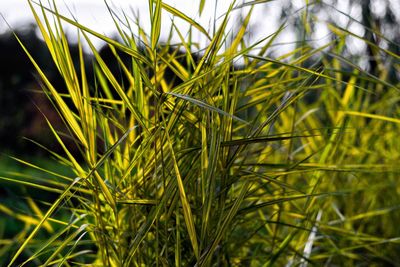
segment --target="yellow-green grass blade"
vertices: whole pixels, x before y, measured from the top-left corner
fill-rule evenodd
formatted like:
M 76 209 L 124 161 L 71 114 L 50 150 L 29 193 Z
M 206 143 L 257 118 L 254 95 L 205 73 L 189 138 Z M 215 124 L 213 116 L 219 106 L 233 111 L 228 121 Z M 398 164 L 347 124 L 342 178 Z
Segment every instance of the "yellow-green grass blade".
M 38 206 L 35 202 L 31 197 L 27 197 L 27 201 L 29 206 L 32 210 L 35 215 L 36 216 L 40 218 L 43 217 L 43 213 L 42 212 Z M 53 233 L 54 231 L 54 229 L 49 222 L 45 222 L 43 226 L 49 233 Z
M 69 177 L 44 168 L 37 165 L 16 157 L 10 156 L 10 158 L 28 167 L 36 169 L 45 173 L 47 173 L 55 177 L 56 177 L 60 178 L 69 182 L 72 182 L 73 180 L 73 179 Z
M 211 63 L 214 63 L 218 52 L 219 51 L 224 40 L 225 32 L 227 26 L 229 15 L 232 10 L 233 6 L 233 3 L 231 3 L 222 22 L 217 32 L 212 39 L 200 61 L 197 65 L 197 66 L 194 72 L 194 76 L 196 76 L 202 72 L 204 68 L 204 64 L 208 61 Z M 188 92 L 189 91 L 184 92 L 187 94 Z
M 49 265 L 54 266 L 55 264 L 59 264 L 56 266 L 63 266 L 64 264 L 67 266 L 72 266 L 74 265 L 69 265 L 65 262 L 67 261 L 72 263 L 70 264 L 79 264 L 79 262 L 78 261 L 74 261 L 74 258 L 79 258 L 79 256 L 93 253 L 93 251 L 91 250 L 79 250 L 81 251 L 71 254 L 70 254 L 60 259 L 54 260 L 51 262 L 49 262 Z M 93 255 L 89 255 L 88 258 L 93 258 Z M 94 265 L 92 266 L 97 266 L 101 267 L 98 265 Z
M 224 218 L 221 225 L 218 227 L 217 232 L 213 235 L 215 236 L 212 242 L 201 256 L 198 262 L 195 266 L 207 266 L 212 256 L 215 252 L 215 250 L 223 236 L 227 230 L 227 228 L 233 219 L 236 215 L 241 205 L 250 186 L 250 182 L 246 181 L 241 187 L 240 192 L 236 199 L 231 208 Z
M 346 34 L 354 37 L 377 49 L 386 53 L 392 57 L 398 59 L 400 59 L 400 55 L 396 54 L 396 53 L 389 50 L 381 47 L 374 43 L 360 36 L 355 33 L 348 30 L 337 25 L 331 24 L 329 24 L 329 27 L 335 31 L 340 31 Z M 374 35 L 375 34 L 378 32 L 374 31 Z
M 237 9 L 241 9 L 245 7 L 250 6 L 252 7 L 259 4 L 263 4 L 274 1 L 276 0 L 253 0 L 251 1 L 243 2 L 243 3 L 238 5 L 233 8 L 234 10 Z
M 342 62 L 343 62 L 349 65 L 356 70 L 361 71 L 359 72 L 366 76 L 359 75 L 358 77 L 360 80 L 363 79 L 371 81 L 377 84 L 380 84 L 396 90 L 400 90 L 398 86 L 394 85 L 384 79 L 380 78 L 376 76 L 375 75 L 363 70 L 357 65 L 348 59 L 340 55 L 333 53 L 328 53 L 333 57 L 334 57 Z M 345 84 L 345 82 L 340 80 L 334 79 L 335 81 L 340 82 Z M 358 85 L 356 85 L 357 88 L 362 89 L 364 89 Z
M 128 44 L 130 41 L 131 36 L 130 36 L 123 30 L 121 26 L 123 26 L 131 31 L 133 27 L 132 26 L 130 23 L 124 10 L 122 10 L 123 15 L 125 20 L 122 20 L 118 15 L 112 8 L 108 2 L 106 1 L 104 1 L 105 4 L 107 8 L 109 14 L 112 19 L 116 29 L 119 35 L 123 40 L 125 44 Z
M 77 136 L 79 140 L 84 147 L 88 147 L 87 142 L 82 132 L 82 130 L 75 118 L 74 114 L 69 108 L 58 92 L 52 85 L 44 73 L 30 54 L 24 45 L 16 35 L 16 37 L 19 43 L 33 64 L 35 68 L 38 72 L 41 78 L 45 84 L 47 89 L 50 91 L 51 95 L 54 99 L 60 109 L 61 113 L 64 117 L 67 122 L 68 122 L 68 126 L 72 129 L 73 133 Z
M 6 206 L 2 204 L 0 204 L 0 212 L 1 212 L 20 221 L 26 223 L 24 224 L 28 226 L 33 225 L 38 225 L 40 221 L 40 220 L 33 217 L 32 216 L 19 213 L 17 213 L 12 210 Z M 48 231 L 48 227 L 44 226 L 43 227 Z
M 80 98 L 80 90 L 76 90 L 77 80 L 78 80 L 69 50 L 68 46 L 68 42 L 63 30 L 60 19 L 54 19 L 54 30 L 48 19 L 48 18 L 41 5 L 42 14 L 49 33 L 45 32 L 45 28 L 42 23 L 36 14 L 36 22 L 38 25 L 42 25 L 40 28 L 43 36 L 49 35 L 48 41 L 46 41 L 46 45 L 48 46 L 49 50 L 53 51 L 52 56 L 53 60 L 57 67 L 64 80 L 73 102 L 76 107 L 81 106 Z M 58 13 L 55 3 L 53 2 L 54 11 Z M 36 12 L 35 11 L 31 3 L 29 3 L 31 8 L 32 12 Z
M 323 78 L 336 81 L 336 79 L 327 75 L 322 73 L 323 72 L 314 71 L 314 70 L 302 67 L 287 63 L 270 58 L 265 57 L 261 57 L 252 55 L 247 55 L 247 57 L 248 57 L 262 61 L 266 61 L 290 68 L 292 68 L 307 73 Z
M 115 150 L 128 136 L 131 131 L 135 129 L 135 127 L 131 127 L 133 128 L 128 129 L 120 139 L 107 150 L 105 154 L 101 157 L 91 169 L 87 176 L 85 177 L 89 178 L 93 174 L 102 191 L 107 201 L 107 202 L 111 207 L 114 211 L 116 208 L 116 203 L 113 195 L 110 191 L 108 187 L 103 180 L 103 178 L 99 175 L 97 171 L 100 166 L 106 161 Z
M 185 14 L 171 6 L 163 2 L 162 3 L 162 8 L 166 10 L 168 12 L 177 17 L 178 17 L 187 22 L 192 26 L 197 29 L 202 33 L 210 40 L 211 40 L 211 38 L 206 30 L 198 23 L 194 20 L 189 17 Z M 155 1 L 159 1 L 157 0 L 152 0 Z
M 80 116 L 82 120 L 83 127 L 88 143 L 87 157 L 91 163 L 95 162 L 96 158 L 96 138 L 97 132 L 96 117 L 92 107 L 90 96 L 89 87 L 85 69 L 85 65 L 84 54 L 81 41 L 78 35 L 78 40 L 79 58 L 81 73 L 80 78 L 81 76 L 82 100 L 82 106 L 80 110 Z
M 125 92 L 112 73 L 107 65 L 100 56 L 93 45 L 88 38 L 87 41 L 92 50 L 97 61 L 102 71 L 107 79 L 111 84 L 123 101 L 126 106 L 127 106 L 134 116 L 135 118 L 142 127 L 147 131 L 149 131 L 148 130 L 141 114 L 139 110 L 132 104 L 133 102 L 128 96 Z M 86 34 L 84 38 L 87 38 Z
M 343 113 L 349 115 L 359 117 L 369 118 L 383 121 L 390 122 L 398 124 L 400 123 L 400 119 L 389 117 L 377 114 L 372 114 L 363 112 L 353 111 L 343 111 Z
M 198 11 L 199 9 L 199 15 L 201 16 L 203 12 L 205 6 L 206 0 L 200 0 L 199 7 Z
M 191 210 L 191 206 L 188 200 L 183 181 L 180 172 L 177 160 L 175 154 L 171 138 L 170 139 L 169 129 L 164 125 L 166 128 L 165 132 L 167 141 L 167 144 L 170 151 L 173 162 L 173 167 L 175 172 L 177 184 L 178 184 L 179 193 L 184 214 L 184 217 L 189 236 L 192 245 L 193 251 L 196 257 L 199 258 L 199 250 L 196 231 L 194 224 L 194 218 Z M 164 120 L 163 119 L 165 125 L 165 118 Z
M 46 266 L 50 265 L 50 263 L 54 258 L 59 256 L 59 255 L 63 249 L 70 245 L 70 242 L 74 239 L 80 234 L 84 231 L 86 230 L 86 228 L 90 225 L 86 224 L 82 224 L 77 230 L 72 233 L 66 238 L 63 240 L 61 244 L 59 244 L 55 250 L 52 255 L 49 256 L 44 264 L 44 266 Z
M 53 45 L 52 44 L 52 39 L 49 35 L 46 30 L 46 28 L 41 21 L 39 17 L 32 4 L 32 1 L 28 1 L 29 6 L 32 13 L 42 35 L 50 53 L 52 56 L 52 58 L 56 58 L 56 57 Z M 47 18 L 45 15 L 44 19 L 46 20 L 46 24 L 48 24 L 47 22 Z M 52 31 L 50 31 L 50 34 L 52 34 Z M 58 68 L 57 62 L 54 63 L 57 65 Z
M 119 204 L 136 205 L 157 205 L 157 200 L 147 199 L 117 199 L 116 203 L 117 202 Z
M 153 0 L 149 0 L 150 9 L 153 11 L 151 15 L 151 48 L 155 53 L 157 47 L 160 35 L 161 29 L 161 21 L 162 1 L 160 0 L 154 0 L 155 4 L 156 2 L 154 9 L 153 8 Z
M 259 143 L 269 142 L 287 140 L 298 138 L 311 137 L 316 136 L 320 136 L 319 134 L 311 135 L 296 135 L 286 136 L 286 134 L 281 134 L 283 135 L 260 136 L 248 138 L 236 139 L 228 141 L 225 141 L 221 142 L 221 146 L 239 146 L 248 144 Z
M 0 176 L 0 180 L 1 180 L 18 184 L 31 187 L 50 192 L 58 193 L 62 193 L 64 191 L 61 189 L 54 188 L 54 186 L 48 186 L 39 184 L 34 182 L 30 182 L 21 180 L 18 180 L 14 178 L 12 178 Z
M 12 258 L 8 265 L 9 267 L 13 266 L 14 263 L 26 247 L 28 244 L 42 227 L 45 222 L 53 213 L 59 207 L 61 203 L 64 199 L 70 192 L 70 191 L 76 184 L 80 182 L 81 178 L 78 177 L 69 185 L 57 199 L 51 206 L 46 213 L 32 231 L 27 238 L 26 238 Z
M 204 102 L 197 99 L 191 97 L 187 95 L 174 93 L 172 92 L 167 92 L 167 94 L 174 96 L 181 99 L 185 100 L 198 106 L 205 109 L 221 114 L 221 115 L 229 117 L 240 122 L 248 125 L 249 123 L 246 121 L 236 116 L 232 115 L 227 112 L 220 109 L 212 106 Z
M 69 231 L 70 231 L 71 228 L 78 228 L 76 225 L 79 221 L 85 217 L 85 215 L 83 215 L 81 216 L 76 218 L 70 223 L 66 223 L 66 227 L 63 228 L 59 230 L 56 234 L 52 235 L 50 239 L 48 240 L 34 252 L 32 256 L 31 256 L 25 261 L 20 265 L 23 266 L 27 264 L 29 262 L 33 260 L 44 250 L 48 247 L 65 233 Z
M 178 35 L 181 45 L 183 45 L 185 51 L 189 51 L 193 50 L 191 48 L 192 45 L 191 40 L 187 41 L 185 39 L 182 33 L 179 29 L 175 23 L 172 24 L 173 29 Z M 193 57 L 192 53 L 186 53 L 186 61 L 187 67 L 185 68 L 185 72 L 188 72 L 191 68 L 196 69 L 196 63 Z
M 247 30 L 248 30 L 248 26 L 250 21 L 253 9 L 253 5 L 250 10 L 244 19 L 240 28 L 236 34 L 235 34 L 236 36 L 229 48 L 228 51 L 229 51 L 228 54 L 232 54 L 236 52 L 238 47 L 241 43 L 244 37 Z
M 53 127 L 49 120 L 45 117 L 45 119 L 51 131 L 58 142 L 63 149 L 74 168 L 79 176 L 84 176 L 85 172 L 84 170 L 75 158 L 71 153 L 62 140 L 59 135 Z

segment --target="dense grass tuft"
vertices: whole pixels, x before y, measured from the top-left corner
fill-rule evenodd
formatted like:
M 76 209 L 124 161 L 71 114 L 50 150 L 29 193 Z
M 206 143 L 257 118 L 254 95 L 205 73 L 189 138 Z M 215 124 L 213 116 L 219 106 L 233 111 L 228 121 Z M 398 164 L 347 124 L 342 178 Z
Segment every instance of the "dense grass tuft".
M 48 126 L 64 150 L 62 154 L 51 153 L 56 160 L 73 171 L 74 176 L 47 171 L 52 178 L 40 179 L 35 176 L 21 177 L 14 172 L 0 178 L 29 187 L 29 192 L 45 191 L 58 195 L 51 203 L 27 197 L 25 210 L 8 212 L 9 207 L 1 204 L 0 209 L 24 224 L 17 236 L 3 239 L 2 255 L 10 255 L 8 264 L 74 266 L 80 264 L 95 266 L 207 266 L 342 266 L 377 264 L 396 265 L 395 259 L 399 250 L 400 231 L 394 222 L 399 220 L 398 179 L 399 142 L 396 134 L 400 129 L 398 98 L 399 83 L 387 82 L 384 64 L 373 76 L 341 56 L 343 43 L 350 32 L 330 27 L 337 38 L 323 47 L 314 48 L 304 41 L 292 52 L 277 58 L 270 58 L 269 50 L 280 30 L 260 43 L 248 46 L 245 40 L 251 10 L 245 18 L 232 39 L 227 25 L 234 4 L 226 13 L 213 35 L 193 20 L 162 1 L 150 1 L 151 33 L 146 33 L 126 16 L 119 17 L 110 10 L 121 41 L 111 39 L 61 15 L 55 6 L 47 7 L 28 1 L 49 51 L 68 89 L 68 94 L 62 94 L 47 79 L 33 57 L 25 50 L 41 77 L 44 91 L 52 101 L 68 129 L 66 133 L 61 133 Z M 181 38 L 181 44 L 159 43 L 162 12 L 167 12 L 184 20 L 210 39 L 206 49 L 195 57 L 189 52 L 193 42 L 176 28 L 172 28 Z M 62 23 L 74 24 L 79 32 L 80 66 L 74 66 Z M 89 36 L 95 36 L 107 42 L 123 77 L 117 76 L 93 45 Z M 90 84 L 85 71 L 82 47 L 89 46 L 95 58 L 94 64 L 95 82 Z M 64 142 L 65 134 L 73 139 L 78 156 Z M 177 76 L 176 82 L 165 76 L 172 71 Z M 398 62 L 399 56 L 392 53 L 393 62 Z M 140 38 L 135 37 L 137 27 L 140 31 Z

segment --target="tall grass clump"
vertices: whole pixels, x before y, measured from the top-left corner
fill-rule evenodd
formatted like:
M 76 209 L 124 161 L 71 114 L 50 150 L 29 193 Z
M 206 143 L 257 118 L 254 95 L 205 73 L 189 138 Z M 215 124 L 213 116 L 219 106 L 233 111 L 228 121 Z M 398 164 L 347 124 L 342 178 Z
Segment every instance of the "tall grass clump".
M 213 33 L 173 7 L 161 1 L 149 1 L 151 32 L 146 32 L 124 12 L 120 16 L 110 8 L 119 40 L 111 39 L 59 13 L 55 4 L 47 6 L 28 0 L 43 38 L 67 89 L 66 93 L 53 86 L 30 53 L 26 50 L 39 75 L 43 91 L 52 102 L 68 131 L 60 132 L 49 122 L 48 126 L 65 153 L 60 154 L 47 150 L 54 160 L 73 171 L 73 176 L 64 175 L 18 159 L 18 161 L 40 170 L 52 178 L 42 179 L 39 175 L 27 177 L 13 173 L 1 178 L 28 188 L 25 207 L 15 211 L 1 203 L 0 211 L 24 223 L 18 235 L 5 240 L 1 252 L 9 266 L 305 266 L 396 265 L 400 232 L 395 223 L 399 218 L 398 179 L 399 141 L 396 135 L 400 130 L 398 100 L 399 84 L 388 79 L 386 65 L 382 62 L 378 73 L 370 74 L 342 55 L 347 36 L 354 34 L 345 29 L 329 25 L 335 39 L 322 47 L 313 47 L 305 40 L 292 51 L 274 59 L 269 52 L 282 29 L 254 44 L 247 44 L 246 37 L 253 8 L 257 8 L 257 0 L 244 5 L 232 3 Z M 196 44 L 174 25 L 170 30 L 180 38 L 180 43 L 159 42 L 162 11 L 184 21 L 209 40 L 205 49 L 196 54 L 190 53 Z M 72 58 L 63 26 L 66 22 L 75 26 L 79 36 L 80 59 Z M 122 75 L 117 75 L 92 43 L 94 36 L 107 43 Z M 227 28 L 232 11 L 245 7 L 248 12 L 237 29 Z M 89 47 L 93 57 L 94 77 L 88 77 L 84 61 L 84 46 Z M 35 191 L 49 192 L 56 196 L 50 201 L 39 201 L 28 194 Z M 380 52 L 387 54 L 398 68 L 399 55 L 368 43 Z M 74 148 L 65 143 L 73 139 Z M 171 80 L 166 73 L 172 73 L 176 78 Z

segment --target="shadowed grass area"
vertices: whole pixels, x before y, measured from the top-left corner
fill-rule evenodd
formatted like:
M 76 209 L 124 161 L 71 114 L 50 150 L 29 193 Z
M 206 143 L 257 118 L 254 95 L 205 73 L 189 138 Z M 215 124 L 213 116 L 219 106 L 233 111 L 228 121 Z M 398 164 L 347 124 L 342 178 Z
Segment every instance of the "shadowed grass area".
M 62 134 L 47 125 L 64 150 L 64 154 L 48 153 L 74 173 L 47 172 L 46 178 L 14 172 L 4 174 L 0 180 L 24 185 L 27 189 L 26 197 L 41 191 L 57 195 L 52 201 L 42 201 L 38 196 L 27 198 L 27 206 L 22 210 L 5 203 L 0 210 L 21 223 L 20 231 L 13 236 L 2 238 L 2 255 L 7 255 L 7 265 L 111 266 L 285 266 L 330 265 L 334 266 L 395 265 L 400 233 L 394 222 L 399 219 L 398 178 L 399 143 L 396 133 L 400 130 L 398 100 L 399 84 L 386 79 L 387 68 L 382 64 L 378 74 L 368 73 L 342 56 L 343 45 L 350 31 L 331 27 L 337 38 L 323 47 L 315 48 L 304 42 L 293 51 L 278 58 L 271 58 L 267 52 L 282 28 L 258 43 L 249 46 L 245 38 L 252 8 L 232 35 L 227 27 L 231 11 L 237 7 L 233 2 L 213 34 L 176 9 L 161 1 L 149 1 L 152 26 L 150 34 L 145 32 L 125 14 L 119 16 L 110 9 L 121 41 L 115 41 L 60 14 L 54 4 L 49 7 L 28 0 L 43 37 L 68 90 L 68 94 L 62 94 L 50 83 L 33 57 L 26 51 L 41 78 L 43 90 L 52 101 L 69 131 Z M 179 44 L 159 43 L 162 12 L 166 12 L 185 21 L 210 39 L 206 49 L 195 58 L 189 53 L 178 59 L 181 49 L 191 52 L 193 42 L 176 28 L 170 30 L 182 38 Z M 80 66 L 74 66 L 62 23 L 74 24 L 79 32 Z M 124 77 L 117 76 L 93 45 L 89 36 L 95 36 L 107 42 Z M 83 43 L 87 44 L 96 59 L 93 63 L 95 82 L 90 84 L 86 75 L 82 49 Z M 63 142 L 65 134 L 73 138 L 79 157 Z M 164 74 L 171 70 L 182 82 L 170 82 Z M 398 63 L 399 56 L 392 52 L 393 61 Z M 129 57 L 129 61 L 123 60 L 121 54 Z M 257 0 L 248 5 L 257 7 Z M 234 64 L 240 59 L 244 64 Z

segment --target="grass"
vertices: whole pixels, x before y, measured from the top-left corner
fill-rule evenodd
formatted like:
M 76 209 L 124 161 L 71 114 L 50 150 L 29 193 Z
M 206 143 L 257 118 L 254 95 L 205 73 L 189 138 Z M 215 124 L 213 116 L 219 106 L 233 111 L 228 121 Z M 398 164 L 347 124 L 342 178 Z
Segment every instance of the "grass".
M 45 201 L 36 196 L 28 198 L 24 208 L 15 208 L 8 216 L 21 222 L 20 231 L 11 237 L 5 236 L 2 240 L 1 255 L 6 255 L 8 266 L 76 266 L 285 266 L 330 265 L 334 266 L 397 265 L 395 259 L 399 249 L 400 233 L 394 222 L 399 220 L 398 178 L 399 142 L 395 135 L 399 130 L 397 97 L 399 85 L 386 79 L 388 70 L 382 64 L 379 73 L 368 73 L 341 56 L 349 31 L 330 26 L 337 39 L 323 47 L 314 48 L 305 41 L 293 51 L 278 58 L 270 58 L 268 52 L 280 30 L 258 44 L 248 45 L 245 40 L 251 10 L 233 36 L 229 34 L 228 21 L 235 4 L 227 11 L 214 35 L 193 20 L 162 1 L 150 1 L 151 33 L 145 32 L 125 14 L 118 16 L 110 10 L 121 41 L 113 40 L 61 15 L 54 4 L 49 7 L 28 0 L 42 35 L 68 90 L 66 95 L 53 86 L 27 51 L 41 78 L 43 91 L 48 95 L 69 131 L 62 134 L 47 124 L 64 151 L 63 155 L 49 152 L 54 159 L 74 174 L 59 174 L 42 169 L 47 179 L 34 174 L 21 180 L 21 173 L 8 173 L 0 178 L 27 187 L 26 197 L 39 191 L 57 194 L 53 201 Z M 162 11 L 182 19 L 210 39 L 206 49 L 196 57 L 180 50 L 191 51 L 194 42 L 177 28 L 171 28 L 182 38 L 179 44 L 159 43 Z M 91 42 L 93 35 L 107 42 L 123 74 L 123 79 L 115 75 Z M 62 23 L 74 24 L 79 34 L 80 66 L 73 65 Z M 84 71 L 83 43 L 90 48 L 94 56 L 95 83 Z M 75 155 L 64 142 L 65 134 L 73 139 L 80 155 Z M 165 75 L 170 70 L 183 82 L 171 82 Z M 399 55 L 388 53 L 398 66 Z M 4 204 L 1 211 L 7 213 L 13 206 Z M 239 58 L 244 62 L 240 67 L 235 63 Z M 129 56 L 129 61 L 122 60 L 122 54 Z

